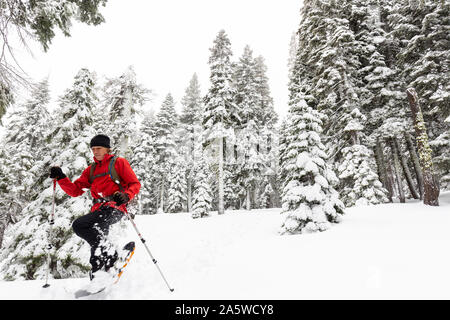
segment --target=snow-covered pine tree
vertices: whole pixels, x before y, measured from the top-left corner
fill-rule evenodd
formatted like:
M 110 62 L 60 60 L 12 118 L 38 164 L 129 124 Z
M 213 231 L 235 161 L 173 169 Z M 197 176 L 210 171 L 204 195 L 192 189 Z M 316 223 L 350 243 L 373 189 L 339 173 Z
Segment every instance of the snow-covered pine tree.
M 373 152 L 361 143 L 361 132 L 363 131 L 366 118 L 356 107 L 344 120 L 347 124 L 344 130 L 351 137 L 352 145 L 342 150 L 343 160 L 338 169 L 340 184 L 340 196 L 342 200 L 347 207 L 358 205 L 378 204 L 387 202 L 387 192 L 383 187 L 376 172 L 372 169 L 374 166 L 373 160 L 374 160 Z
M 0 181 L 0 207 L 9 209 L 0 212 L 0 248 L 2 242 L 4 230 L 9 222 L 16 221 L 21 218 L 20 214 L 25 205 L 36 197 L 39 192 L 42 181 L 43 183 L 44 168 L 42 157 L 47 151 L 45 138 L 48 133 L 50 121 L 50 117 L 47 107 L 50 98 L 48 84 L 48 80 L 45 79 L 39 83 L 34 85 L 30 97 L 24 104 L 13 109 L 5 116 L 6 131 L 2 143 L 2 164 L 0 170 L 2 179 Z
M 6 206 L 6 201 L 10 201 L 6 196 L 8 193 L 9 187 L 8 183 L 5 179 L 8 173 L 8 169 L 5 164 L 7 156 L 2 142 L 0 150 L 0 176 L 5 177 L 2 179 L 0 179 L 0 205 Z M 2 248 L 4 235 L 6 229 L 9 224 L 15 222 L 14 217 L 14 212 L 19 212 L 19 210 L 13 210 L 13 208 L 9 208 L 12 210 L 7 210 L 0 212 L 0 249 Z
M 157 206 L 158 192 L 156 185 L 158 178 L 156 174 L 155 163 L 155 149 L 153 133 L 155 118 L 153 114 L 147 113 L 141 123 L 137 139 L 133 145 L 133 154 L 130 163 L 141 184 L 141 188 L 138 195 L 139 198 L 140 214 L 152 214 L 156 213 Z
M 355 17 L 359 23 L 355 36 L 361 45 L 357 52 L 358 57 L 361 62 L 361 68 L 358 72 L 364 84 L 361 88 L 360 93 L 361 106 L 360 110 L 368 119 L 364 132 L 371 140 L 377 140 L 373 134 L 383 123 L 385 119 L 392 116 L 399 117 L 405 117 L 404 105 L 405 95 L 401 89 L 404 85 L 400 76 L 400 71 L 397 66 L 395 56 L 398 52 L 398 46 L 393 36 L 390 32 L 392 31 L 388 23 L 388 18 L 391 8 L 392 0 L 381 0 L 380 3 L 374 3 L 373 0 L 363 0 L 355 3 L 353 10 Z
M 450 190 L 450 161 L 448 156 L 444 156 L 450 154 L 450 116 L 448 116 L 445 121 L 449 129 L 432 142 L 434 146 L 438 145 L 441 150 L 442 156 L 435 157 L 434 162 L 438 168 L 440 168 L 441 172 L 448 172 L 441 177 L 440 184 L 442 190 Z
M 402 71 L 402 75 L 407 87 L 412 87 L 416 89 L 425 122 L 427 126 L 430 143 L 433 148 L 433 155 L 439 164 L 435 169 L 439 170 L 438 175 L 444 177 L 449 174 L 448 167 L 450 157 L 445 148 L 441 148 L 442 144 L 442 136 L 448 129 L 448 125 L 444 121 L 450 114 L 450 78 L 448 74 L 448 66 L 450 62 L 450 40 L 448 36 L 450 23 L 450 3 L 446 1 L 434 1 L 430 0 L 412 1 L 403 0 L 395 3 L 391 21 L 394 34 L 402 45 L 398 57 L 398 63 Z
M 274 109 L 274 102 L 269 87 L 267 74 L 267 68 L 263 56 L 257 56 L 255 60 L 256 89 L 258 97 L 257 112 L 257 119 L 259 118 L 260 125 L 259 138 L 257 148 L 257 152 L 261 155 L 264 169 L 261 173 L 268 178 L 272 188 L 277 187 L 276 178 L 278 174 L 278 134 L 276 126 L 279 118 Z M 270 205 L 279 205 L 279 190 L 275 189 L 272 199 L 274 203 Z M 264 192 L 262 188 L 260 191 Z
M 98 102 L 95 83 L 95 75 L 86 69 L 81 69 L 75 77 L 72 88 L 67 89 L 59 101 L 59 106 L 54 113 L 55 117 L 52 121 L 54 128 L 47 137 L 49 155 L 43 156 L 48 167 L 52 165 L 57 165 L 62 167 L 64 173 L 72 180 L 78 178 L 83 170 L 87 167 L 92 155 L 89 144 L 94 132 L 93 127 L 92 110 Z M 35 200 L 27 204 L 22 212 L 24 218 L 7 231 L 9 235 L 7 243 L 1 257 L 4 262 L 2 272 L 4 279 L 41 279 L 45 277 L 49 225 L 48 221 L 52 206 L 53 183 L 48 177 L 43 182 L 39 194 Z M 92 205 L 91 199 L 87 193 L 80 197 L 74 198 L 67 196 L 61 189 L 57 187 L 55 222 L 53 226 L 53 234 L 51 254 L 51 276 L 55 278 L 65 278 L 83 275 L 90 268 L 88 264 L 90 252 L 89 246 L 72 232 L 71 224 L 78 217 L 87 213 Z
M 169 93 L 164 100 L 158 113 L 157 113 L 153 128 L 153 136 L 155 155 L 155 169 L 159 177 L 158 186 L 159 191 L 158 208 L 158 212 L 164 212 L 166 207 L 165 202 L 168 179 L 169 173 L 172 169 L 177 155 L 175 136 L 174 134 L 178 124 L 178 116 L 175 110 L 175 103 L 171 94 Z
M 351 1 L 330 1 L 323 9 L 322 13 L 323 15 L 321 23 L 326 30 L 327 40 L 324 47 L 318 49 L 314 81 L 315 85 L 312 94 L 318 101 L 317 109 L 323 111 L 328 118 L 323 127 L 324 131 L 325 144 L 327 145 L 327 153 L 333 157 L 329 159 L 333 162 L 339 162 L 340 156 L 340 151 L 345 145 L 346 140 L 344 138 L 345 134 L 343 130 L 345 126 L 341 118 L 344 114 L 348 114 L 353 108 L 361 106 L 358 97 L 361 82 L 357 72 L 360 66 L 356 50 L 360 44 L 355 38 L 355 34 L 351 27 L 351 23 L 348 16 L 351 11 Z
M 323 231 L 328 229 L 332 223 L 339 223 L 344 212 L 344 204 L 339 200 L 339 196 L 334 187 L 339 181 L 329 165 L 324 146 L 321 141 L 322 125 L 325 118 L 320 112 L 308 106 L 304 98 L 299 94 L 296 99 L 290 100 L 289 119 L 289 124 L 285 130 L 286 148 L 284 155 L 282 171 L 285 175 L 285 184 L 282 195 L 282 213 L 284 220 L 281 230 L 282 234 L 287 233 L 291 234 L 314 231 Z
M 195 162 L 194 169 L 194 184 L 192 208 L 192 218 L 201 218 L 207 216 L 209 212 L 212 208 L 212 201 L 211 190 L 208 179 L 207 165 L 202 156 Z
M 274 109 L 274 102 L 269 87 L 267 73 L 267 67 L 264 59 L 261 55 L 254 58 L 255 78 L 255 87 L 257 95 L 257 118 L 261 124 L 261 130 L 263 138 L 267 140 L 266 145 L 266 149 L 270 148 L 272 140 L 271 136 L 276 134 L 275 126 L 279 118 Z
M 287 65 L 288 67 L 288 79 L 290 79 L 294 70 L 295 66 L 295 62 L 297 54 L 299 42 L 298 35 L 296 31 L 292 33 L 290 42 L 289 47 L 289 52 Z
M 168 177 L 167 202 L 167 207 L 166 211 L 172 213 L 180 212 L 187 206 L 185 206 L 187 199 L 186 192 L 187 194 L 186 175 L 186 165 L 182 157 L 178 157 L 177 159 L 174 159 L 174 163 L 171 167 Z
M 330 67 L 330 63 L 325 61 L 327 54 L 334 56 L 329 59 L 333 63 L 340 61 L 336 55 L 338 51 L 329 47 L 332 32 L 337 30 L 336 19 L 336 9 L 328 2 L 309 0 L 304 0 L 300 15 L 300 23 L 297 34 L 298 36 L 298 48 L 293 69 L 290 75 L 289 82 L 289 101 L 293 101 L 297 99 L 299 94 L 303 96 L 309 106 L 317 109 L 318 103 L 329 114 L 333 115 L 334 120 L 340 115 L 333 113 L 334 108 L 326 108 L 326 102 L 330 105 L 337 101 L 337 96 L 334 91 L 335 87 L 332 81 L 343 84 L 342 75 L 336 71 L 336 67 Z M 283 141 L 281 141 L 280 159 L 283 163 Z M 318 66 L 322 66 L 322 70 L 318 71 Z M 281 172 L 281 178 L 285 174 Z M 323 125 L 328 127 L 327 122 Z M 328 100 L 324 99 L 329 95 Z M 337 143 L 334 148 L 338 148 Z M 333 107 L 337 107 L 336 103 Z
M 201 94 L 197 74 L 194 73 L 186 90 L 181 102 L 183 108 L 181 112 L 180 119 L 182 129 L 181 142 L 186 148 L 186 153 L 185 157 L 187 174 L 186 172 L 187 180 L 186 182 L 187 186 L 187 211 L 191 212 L 192 202 L 193 170 L 196 146 L 196 144 L 201 144 L 201 131 L 202 129 L 201 124 L 203 107 Z
M 0 83 L 0 124 L 2 124 L 3 120 L 2 122 L 3 117 L 6 113 L 7 109 L 7 107 L 13 104 L 14 102 L 14 97 L 12 92 L 14 89 L 12 86 L 7 84 L 2 81 Z
M 237 170 L 238 182 L 245 191 L 245 206 L 247 210 L 251 209 L 253 202 L 253 208 L 257 203 L 257 199 L 253 199 L 254 191 L 257 187 L 264 164 L 261 155 L 258 151 L 260 144 L 260 137 L 262 122 L 264 115 L 264 109 L 265 105 L 260 105 L 262 99 L 258 90 L 256 78 L 256 65 L 252 51 L 249 46 L 246 46 L 242 55 L 234 67 L 233 84 L 236 92 L 235 97 L 236 103 L 239 107 L 241 123 L 239 127 L 235 128 L 236 134 L 236 142 L 238 155 Z
M 259 142 L 257 134 L 257 126 L 252 118 L 240 132 L 238 136 L 238 150 L 240 155 L 239 159 L 237 180 L 245 192 L 243 192 L 245 195 L 245 208 L 249 210 L 257 205 L 257 200 L 254 196 L 255 189 L 258 188 L 264 164 L 261 154 L 257 152 L 257 146 Z
M 114 154 L 127 158 L 131 158 L 132 154 L 131 146 L 132 142 L 136 140 L 136 135 L 137 121 L 136 116 L 141 113 L 140 109 L 148 99 L 149 90 L 137 83 L 136 74 L 131 65 L 121 76 L 114 78 L 108 80 L 104 88 L 104 104 L 98 112 L 100 112 L 100 117 L 106 117 L 108 121 L 107 126 L 107 130 L 102 132 L 98 131 L 99 134 L 106 134 L 111 138 L 113 151 Z
M 258 200 L 259 201 L 258 206 L 260 208 L 270 208 L 272 205 L 271 197 L 272 198 L 274 192 L 270 182 L 269 182 L 267 178 L 266 177 L 263 181 L 263 191 Z
M 33 186 L 43 181 L 39 178 L 42 174 L 42 167 L 36 166 L 42 158 L 42 153 L 46 153 L 46 142 L 44 138 L 48 133 L 50 116 L 47 108 L 50 98 L 48 84 L 48 80 L 45 79 L 39 83 L 34 85 L 31 96 L 23 105 L 19 106 L 7 114 L 6 131 L 4 138 L 4 149 L 7 156 L 4 163 L 7 168 L 7 175 L 3 176 L 2 181 L 9 180 L 10 189 L 10 195 L 4 196 L 12 201 L 17 200 L 17 206 L 10 202 L 9 206 L 5 203 L 6 207 L 11 209 L 15 207 L 20 208 L 24 204 L 37 196 Z M 21 181 L 21 184 L 13 183 L 16 181 Z
M 318 60 L 316 56 L 316 49 L 320 47 L 324 47 L 327 37 L 322 20 L 323 15 L 321 9 L 315 0 L 304 0 L 303 5 L 300 11 L 300 22 L 297 34 L 298 43 L 294 63 L 289 74 L 289 100 L 296 99 L 297 94 L 301 91 L 307 98 L 314 85 L 313 80 L 315 73 L 315 66 L 314 62 Z M 312 101 L 306 101 L 310 103 L 312 107 Z
M 224 164 L 224 203 L 225 209 L 237 209 L 241 207 L 240 203 L 241 198 L 245 197 L 245 191 L 239 183 L 238 179 L 239 169 L 238 171 L 239 164 L 229 162 Z
M 217 147 L 217 153 L 211 150 L 216 156 L 218 167 L 217 173 L 218 191 L 218 210 L 219 214 L 224 214 L 224 140 L 226 136 L 230 134 L 230 128 L 235 124 L 240 122 L 238 118 L 239 112 L 234 100 L 235 93 L 232 84 L 232 64 L 231 59 L 232 55 L 231 44 L 229 39 L 224 30 L 221 30 L 215 38 L 213 46 L 210 50 L 211 54 L 208 62 L 210 66 L 210 86 L 207 94 L 204 99 L 205 106 L 205 110 L 203 115 L 202 124 L 204 130 L 203 135 L 203 143 L 211 149 Z
M 411 193 L 417 194 L 408 174 L 409 170 L 406 164 L 407 160 L 402 153 L 394 155 L 391 147 L 393 139 L 398 140 L 408 128 L 409 124 L 405 121 L 406 111 L 404 107 L 405 101 L 405 94 L 401 91 L 404 85 L 396 59 L 399 49 L 398 41 L 395 37 L 389 21 L 393 5 L 391 0 L 363 0 L 353 3 L 351 19 L 356 39 L 360 45 L 355 52 L 362 65 L 358 72 L 362 82 L 359 93 L 360 111 L 368 120 L 365 124 L 361 142 L 367 147 L 371 146 L 376 150 L 377 168 L 384 186 L 389 192 L 389 199 L 391 199 L 394 191 L 392 182 L 396 182 L 397 188 L 395 192 L 402 200 L 403 187 L 401 171 L 397 165 L 401 162 Z M 385 162 L 384 154 L 389 154 Z
M 449 129 L 441 134 L 437 138 L 430 142 L 430 146 L 435 150 L 439 150 L 438 155 L 433 158 L 433 163 L 437 169 L 441 174 L 440 182 L 440 186 L 441 190 L 450 190 L 450 129 L 450 120 L 446 122 Z
M 278 148 L 279 152 L 278 161 L 278 165 L 280 169 L 279 172 L 279 179 L 281 183 L 281 188 L 285 188 L 287 178 L 287 174 L 285 164 L 288 159 L 288 127 L 290 126 L 289 121 L 289 117 L 285 116 L 281 121 L 279 129 L 279 133 Z

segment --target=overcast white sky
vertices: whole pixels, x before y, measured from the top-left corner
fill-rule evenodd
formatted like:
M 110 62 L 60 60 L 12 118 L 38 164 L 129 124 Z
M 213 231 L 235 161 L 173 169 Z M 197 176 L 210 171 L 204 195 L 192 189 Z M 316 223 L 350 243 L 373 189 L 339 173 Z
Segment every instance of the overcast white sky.
M 180 102 L 194 72 L 198 75 L 203 96 L 207 91 L 209 84 L 209 69 L 208 60 L 213 41 L 220 30 L 224 29 L 230 38 L 234 61 L 240 57 L 247 43 L 253 50 L 254 56 L 263 55 L 268 69 L 269 83 L 276 110 L 282 117 L 287 111 L 287 63 L 290 38 L 299 25 L 299 12 L 302 0 L 158 0 L 109 0 L 106 6 L 100 10 L 107 21 L 99 26 L 89 26 L 77 23 L 73 25 L 71 38 L 63 37 L 59 31 L 47 54 L 38 47 L 33 47 L 34 59 L 27 55 L 20 56 L 21 65 L 37 81 L 49 75 L 50 88 L 53 101 L 71 86 L 74 76 L 80 68 L 86 67 L 98 74 L 99 78 L 120 76 L 128 66 L 133 65 L 139 82 L 155 93 L 154 101 L 145 106 L 157 109 L 169 91 L 176 101 L 178 111 L 181 107 Z

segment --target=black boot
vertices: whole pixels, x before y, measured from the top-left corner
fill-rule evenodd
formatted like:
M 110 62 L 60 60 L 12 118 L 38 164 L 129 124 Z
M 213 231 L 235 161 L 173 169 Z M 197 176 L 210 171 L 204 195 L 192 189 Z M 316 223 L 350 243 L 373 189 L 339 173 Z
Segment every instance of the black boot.
M 105 263 L 104 266 L 106 272 L 108 272 L 115 264 L 118 259 L 118 254 L 116 250 L 113 255 L 107 255 L 105 259 Z
M 101 256 L 96 255 L 95 252 L 98 249 L 94 248 L 91 248 L 91 256 L 89 261 L 91 265 L 91 267 L 90 275 L 91 281 L 94 277 L 95 272 L 96 272 L 102 269 L 103 268 L 105 263 Z
M 115 263 L 118 259 L 118 254 L 116 250 L 111 255 L 112 249 L 111 251 L 111 246 L 105 245 L 95 247 L 91 248 L 91 252 L 90 263 L 92 267 L 90 275 L 91 281 L 95 277 L 95 273 L 100 270 L 109 271 L 111 267 L 113 267 Z

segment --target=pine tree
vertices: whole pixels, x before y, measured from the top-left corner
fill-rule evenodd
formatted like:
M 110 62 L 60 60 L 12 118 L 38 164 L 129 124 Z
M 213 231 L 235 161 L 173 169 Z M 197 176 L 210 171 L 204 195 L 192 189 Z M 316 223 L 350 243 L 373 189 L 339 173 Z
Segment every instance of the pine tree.
M 298 41 L 296 54 L 293 66 L 289 76 L 289 100 L 295 99 L 300 92 L 307 98 L 313 98 L 310 94 L 314 85 L 313 78 L 315 74 L 315 62 L 318 60 L 317 55 L 317 48 L 324 47 L 327 37 L 325 25 L 322 22 L 323 18 L 323 14 L 319 5 L 316 0 L 304 0 L 300 15 L 300 23 L 297 34 Z M 306 101 L 313 106 L 312 102 L 317 103 L 315 101 Z
M 263 166 L 263 161 L 261 155 L 258 151 L 260 143 L 260 134 L 264 116 L 264 106 L 257 85 L 256 63 L 249 46 L 246 46 L 242 55 L 239 60 L 235 65 L 233 77 L 234 81 L 236 103 L 239 107 L 240 113 L 241 125 L 235 129 L 236 133 L 236 140 L 239 157 L 238 168 L 238 182 L 245 191 L 245 201 L 247 210 L 251 210 L 251 199 L 253 192 L 257 186 Z M 253 203 L 257 200 L 253 198 Z
M 224 165 L 224 203 L 226 209 L 237 209 L 241 207 L 240 202 L 241 198 L 245 197 L 245 191 L 239 183 L 238 178 L 239 173 L 238 164 L 229 162 Z
M 187 190 L 187 211 L 191 212 L 192 203 L 193 168 L 195 160 L 195 153 L 196 145 L 201 143 L 201 122 L 203 107 L 199 83 L 197 75 L 196 76 L 195 72 L 189 84 L 185 91 L 185 94 L 181 102 L 183 107 L 180 117 L 181 126 L 182 126 L 181 142 L 183 146 L 186 146 L 186 150 Z
M 441 177 L 441 187 L 445 190 L 450 190 L 450 161 L 449 163 L 448 158 L 441 159 L 436 157 L 435 162 L 438 167 L 442 167 L 445 166 L 445 168 L 440 170 L 444 171 L 449 172 L 449 173 Z M 435 143 L 439 143 L 443 151 L 442 154 L 450 154 L 450 116 L 448 116 L 445 121 L 447 124 L 448 128 L 447 132 L 443 134 L 435 140 Z
M 384 0 L 376 3 L 372 0 L 357 1 L 360 24 L 359 22 L 359 29 L 355 35 L 357 40 L 361 43 L 361 47 L 357 52 L 358 57 L 361 62 L 361 68 L 358 73 L 362 80 L 364 86 L 361 88 L 360 95 L 361 106 L 360 111 L 367 117 L 368 121 L 365 127 L 364 133 L 373 140 L 380 136 L 377 130 L 383 123 L 386 119 L 394 117 L 405 117 L 404 101 L 405 97 L 402 87 L 404 86 L 398 65 L 395 63 L 398 52 L 398 45 L 396 40 L 391 33 L 391 29 L 388 18 L 391 11 L 392 0 Z
M 257 56 L 255 60 L 256 89 L 258 97 L 258 104 L 256 116 L 257 120 L 259 117 L 260 129 L 258 135 L 257 151 L 261 158 L 263 170 L 261 173 L 269 178 L 269 183 L 271 184 L 272 188 L 277 186 L 276 182 L 276 176 L 278 173 L 278 148 L 277 146 L 278 134 L 276 126 L 279 118 L 274 109 L 274 102 L 270 90 L 268 82 L 268 78 L 266 74 L 267 70 L 263 56 Z M 275 195 L 272 199 L 275 203 L 279 203 L 279 200 L 277 196 L 280 192 L 277 190 L 273 190 Z M 255 202 L 262 201 L 255 199 Z
M 12 86 L 7 84 L 2 81 L 0 81 L 0 124 L 2 124 L 2 119 L 5 114 L 6 114 L 7 108 L 9 106 L 13 104 L 14 102 L 14 97 L 12 92 L 13 90 Z
M 409 87 L 414 87 L 417 91 L 423 111 L 425 120 L 429 125 L 431 138 L 434 139 L 443 129 L 444 120 L 450 113 L 448 106 L 450 102 L 450 97 L 448 93 L 450 88 L 450 80 L 446 73 L 447 67 L 450 62 L 450 40 L 448 36 L 448 30 L 450 23 L 450 3 L 446 1 L 436 1 L 424 0 L 418 3 L 407 3 L 400 1 L 397 8 L 397 13 L 403 18 L 395 22 L 395 27 L 402 28 L 395 33 L 405 45 L 399 55 L 399 61 L 403 69 L 403 75 Z M 407 22 L 407 27 L 401 26 Z
M 141 85 L 137 83 L 136 76 L 134 69 L 130 66 L 120 77 L 109 79 L 104 88 L 104 103 L 103 110 L 98 110 L 100 117 L 105 117 L 109 120 L 106 132 L 97 132 L 108 135 L 111 139 L 113 143 L 112 147 L 115 154 L 121 156 L 128 158 L 131 156 L 132 152 L 130 147 L 136 136 L 137 121 L 136 116 L 141 113 L 140 109 L 148 99 L 148 95 L 150 91 L 146 89 Z
M 294 100 L 290 100 L 289 125 L 286 129 L 286 149 L 284 155 L 282 171 L 285 175 L 285 184 L 282 195 L 282 213 L 284 220 L 281 233 L 301 233 L 305 231 L 323 231 L 329 228 L 331 223 L 336 223 L 340 221 L 340 217 L 344 212 L 344 204 L 340 201 L 334 186 L 338 183 L 338 179 L 329 165 L 324 146 L 321 141 L 322 126 L 324 117 L 320 112 L 308 106 L 304 98 L 300 95 Z
M 186 193 L 187 189 L 186 180 L 186 169 L 185 164 L 182 158 L 177 158 L 179 159 L 175 159 L 175 162 L 171 169 L 169 173 L 169 180 L 167 194 L 167 211 L 172 213 L 181 212 L 185 206 L 187 200 Z
M 274 127 L 278 121 L 278 115 L 274 109 L 274 103 L 270 90 L 268 82 L 267 71 L 267 67 L 264 59 L 262 56 L 258 56 L 254 59 L 255 87 L 257 95 L 257 112 L 256 117 L 261 125 L 261 130 L 273 131 L 270 133 L 273 133 Z
M 264 190 L 262 194 L 260 195 L 259 200 L 259 208 L 270 208 L 272 205 L 271 198 L 273 195 L 273 189 L 270 183 L 267 178 L 265 180 L 264 178 L 263 184 L 264 188 L 262 189 Z
M 213 141 L 217 146 L 218 150 L 217 155 L 218 171 L 217 175 L 218 187 L 218 210 L 219 214 L 224 214 L 224 139 L 230 133 L 226 132 L 236 123 L 240 123 L 238 117 L 239 113 L 236 105 L 234 101 L 235 92 L 232 86 L 232 65 L 231 61 L 232 53 L 230 41 L 224 30 L 221 30 L 214 41 L 214 46 L 210 49 L 211 53 L 209 60 L 210 70 L 211 68 L 210 79 L 211 85 L 204 99 L 205 109 L 203 116 L 202 123 L 204 131 L 203 134 L 204 145 L 210 145 Z
M 9 155 L 8 160 L 11 172 L 14 172 L 14 180 L 23 182 L 13 193 L 23 196 L 29 195 L 27 201 L 24 197 L 21 201 L 26 202 L 35 195 L 31 187 L 36 181 L 40 172 L 30 172 L 35 165 L 37 160 L 40 159 L 41 152 L 45 152 L 46 146 L 44 139 L 49 129 L 49 122 L 50 116 L 47 107 L 50 98 L 47 78 L 36 85 L 31 93 L 31 97 L 21 106 L 19 107 L 9 115 L 8 124 L 6 128 L 5 143 L 6 141 L 5 149 Z M 31 190 L 24 189 L 27 184 Z
M 444 121 L 450 114 L 448 106 L 450 102 L 450 81 L 448 75 L 448 66 L 450 62 L 450 40 L 448 36 L 450 21 L 450 3 L 446 1 L 432 1 L 428 0 L 416 1 L 407 1 L 403 0 L 396 4 L 395 9 L 391 17 L 391 23 L 395 33 L 402 45 L 400 49 L 398 63 L 402 71 L 402 76 L 408 87 L 416 88 L 423 114 L 424 120 L 427 125 L 430 145 L 434 147 L 433 154 L 436 160 L 439 175 L 443 177 L 443 184 L 446 184 L 446 177 L 449 173 L 450 156 L 446 153 L 446 149 L 441 147 L 448 127 Z
M 178 116 L 175 110 L 175 103 L 171 94 L 169 93 L 164 100 L 160 109 L 156 116 L 153 128 L 153 133 L 152 137 L 154 142 L 156 167 L 155 169 L 159 176 L 158 186 L 159 188 L 159 195 L 158 208 L 162 213 L 165 209 L 164 200 L 166 196 L 167 185 L 169 172 L 172 170 L 177 154 L 175 136 L 175 132 L 178 121 Z
M 201 218 L 207 216 L 212 207 L 212 202 L 211 189 L 208 181 L 207 166 L 206 162 L 203 159 L 201 156 L 198 161 L 196 161 L 194 169 L 194 184 L 193 199 L 193 203 L 192 218 Z
M 156 213 L 158 197 L 158 190 L 155 188 L 158 178 L 156 174 L 155 146 L 153 134 L 155 118 L 151 113 L 146 113 L 142 122 L 137 139 L 133 145 L 133 154 L 130 163 L 141 184 L 141 188 L 138 195 L 142 214 L 152 214 Z
M 359 44 L 351 27 L 350 20 L 344 18 L 350 10 L 351 6 L 350 1 L 339 2 L 331 1 L 325 9 L 323 22 L 326 26 L 328 39 L 324 48 L 319 50 L 316 73 L 314 78 L 315 86 L 312 94 L 319 100 L 317 108 L 325 113 L 328 119 L 324 126 L 324 134 L 326 137 L 326 144 L 329 150 L 328 153 L 333 156 L 332 161 L 339 161 L 341 148 L 345 146 L 343 121 L 340 121 L 342 116 L 350 112 L 352 108 L 360 108 L 360 102 L 358 98 L 359 90 L 361 83 L 357 73 L 360 63 L 355 49 Z
M 439 150 L 438 155 L 433 158 L 433 162 L 437 170 L 441 173 L 440 184 L 440 188 L 443 190 L 450 190 L 450 155 L 449 157 L 450 151 L 450 124 L 447 125 L 449 129 L 441 134 L 437 138 L 430 142 L 430 146 L 435 150 Z
M 378 178 L 377 174 L 372 168 L 374 167 L 373 160 L 374 159 L 372 151 L 362 144 L 360 135 L 364 128 L 363 124 L 366 120 L 365 116 L 361 114 L 359 110 L 355 108 L 346 119 L 347 124 L 343 131 L 349 134 L 353 142 L 352 146 L 346 147 L 342 150 L 343 156 L 343 161 L 338 169 L 341 188 L 340 196 L 342 200 L 347 207 L 358 205 L 377 204 L 387 202 L 386 192 Z
M 278 145 L 279 152 L 278 161 L 278 165 L 280 169 L 279 175 L 279 179 L 282 184 L 282 188 L 284 188 L 286 184 L 287 176 L 286 166 L 285 165 L 288 160 L 288 128 L 290 125 L 289 120 L 289 115 L 282 119 L 279 130 L 279 147 Z
M 6 149 L 1 142 L 0 155 L 0 159 L 3 161 L 0 161 L 0 175 L 4 178 L 0 180 L 0 205 L 5 207 L 7 204 L 8 198 L 6 198 L 8 191 L 9 186 L 7 182 L 6 177 L 8 172 L 8 168 L 5 164 L 7 156 L 5 150 Z M 0 213 L 0 250 L 2 247 L 4 234 L 6 229 L 9 224 L 14 222 L 13 215 L 14 217 L 14 211 L 17 211 L 10 207 L 12 209 Z
M 442 189 L 446 190 L 450 190 L 450 162 L 448 156 L 443 156 L 434 158 L 434 162 L 437 167 L 441 169 L 441 172 L 448 172 L 442 176 L 440 181 Z M 450 155 L 450 116 L 448 116 L 445 121 L 448 127 L 448 130 L 440 136 L 434 141 L 434 145 L 439 145 L 442 151 L 442 155 Z
M 291 38 L 289 46 L 289 52 L 287 65 L 288 67 L 288 79 L 291 79 L 295 66 L 295 62 L 298 50 L 299 39 L 298 38 L 297 32 L 293 32 L 291 36 Z
M 6 117 L 6 131 L 2 145 L 2 165 L 0 169 L 2 179 L 0 182 L 0 205 L 4 208 L 9 208 L 0 214 L 0 248 L 2 242 L 4 230 L 10 222 L 16 221 L 20 219 L 20 214 L 25 205 L 36 197 L 39 191 L 39 187 L 43 180 L 44 170 L 42 159 L 42 155 L 47 151 L 45 137 L 48 133 L 50 116 L 46 107 L 50 99 L 47 79 L 46 79 L 35 85 L 30 98 L 22 105 L 14 109 Z
M 72 179 L 79 177 L 81 173 L 88 165 L 88 159 L 92 158 L 89 142 L 94 134 L 92 127 L 92 110 L 98 102 L 95 86 L 95 75 L 85 69 L 81 69 L 75 77 L 72 88 L 68 89 L 59 100 L 59 106 L 52 121 L 54 128 L 46 138 L 49 143 L 50 157 L 46 156 L 46 168 L 52 165 L 60 166 L 65 174 Z M 22 211 L 23 219 L 16 224 L 13 229 L 9 229 L 9 241 L 5 246 L 6 250 L 2 253 L 2 258 L 5 262 L 2 270 L 6 279 L 41 279 L 45 277 L 48 236 L 48 221 L 51 210 L 53 187 L 51 181 L 48 177 L 43 182 L 39 194 L 35 200 L 28 203 Z M 61 189 L 57 188 L 56 199 L 57 209 L 53 231 L 52 248 L 50 253 L 51 259 L 51 267 L 50 274 L 56 278 L 66 278 L 76 276 L 80 276 L 90 268 L 86 264 L 89 259 L 90 250 L 88 245 L 73 233 L 71 225 L 74 220 L 88 211 L 92 203 L 86 192 L 82 197 L 72 198 L 66 195 Z
M 180 117 L 180 122 L 191 126 L 196 123 L 201 121 L 202 101 L 199 82 L 198 81 L 198 77 L 196 73 L 194 73 L 190 81 L 189 85 L 186 89 L 181 103 L 183 107 Z

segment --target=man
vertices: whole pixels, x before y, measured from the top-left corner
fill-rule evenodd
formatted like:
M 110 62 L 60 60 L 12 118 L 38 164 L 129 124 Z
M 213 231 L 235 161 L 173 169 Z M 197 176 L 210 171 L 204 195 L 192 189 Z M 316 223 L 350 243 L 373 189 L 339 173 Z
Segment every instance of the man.
M 89 213 L 76 219 L 72 225 L 74 232 L 83 239 L 88 242 L 91 247 L 90 265 L 92 265 L 91 280 L 96 272 L 100 270 L 108 272 L 118 258 L 118 254 L 106 237 L 111 225 L 118 222 L 125 215 L 127 203 L 137 195 L 141 185 L 127 160 L 110 154 L 110 138 L 105 135 L 96 135 L 89 143 L 94 156 L 94 163 L 86 168 L 78 179 L 73 182 L 63 173 L 60 167 L 51 167 L 50 179 L 57 179 L 59 185 L 69 196 L 76 197 L 82 195 L 86 189 L 90 189 L 93 200 L 93 205 Z M 113 181 L 109 163 L 115 159 L 114 167 L 121 181 Z

